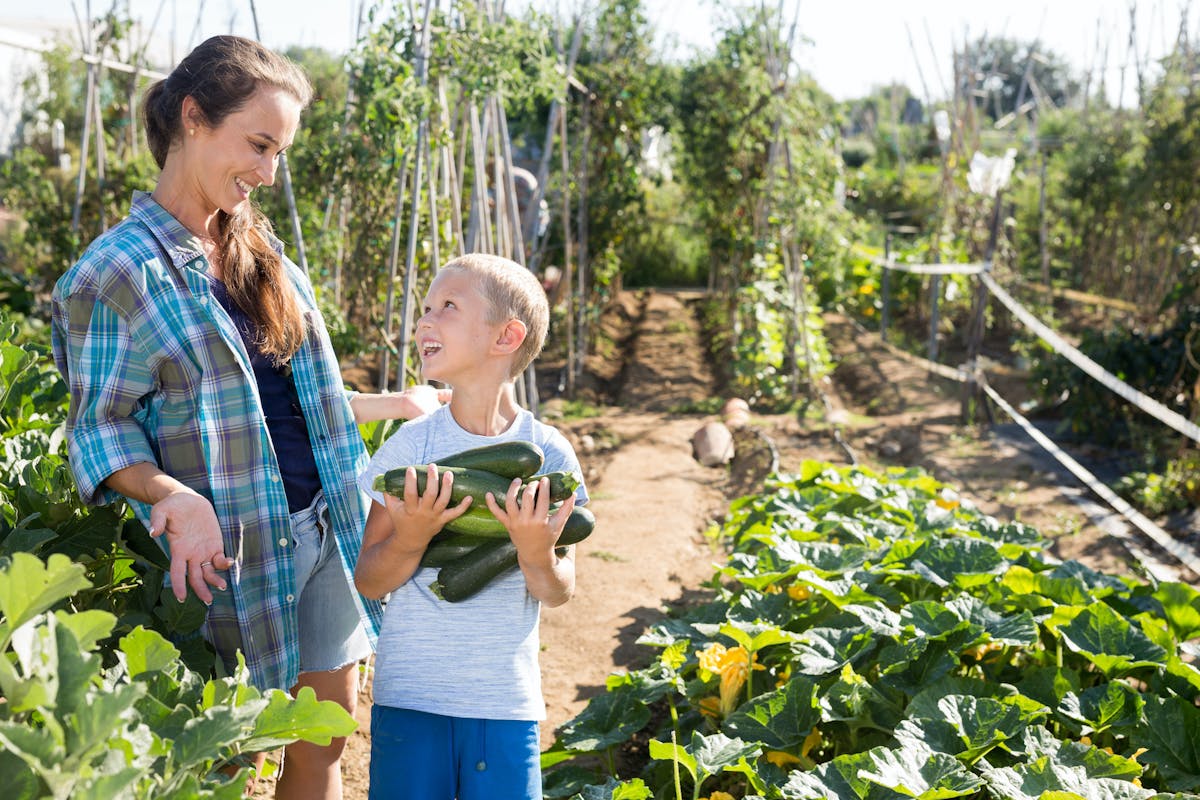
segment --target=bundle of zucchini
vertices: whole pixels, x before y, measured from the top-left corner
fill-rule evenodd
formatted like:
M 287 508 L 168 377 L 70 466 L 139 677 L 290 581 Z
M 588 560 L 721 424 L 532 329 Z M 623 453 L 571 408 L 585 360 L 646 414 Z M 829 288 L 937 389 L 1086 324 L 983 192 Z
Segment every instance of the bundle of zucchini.
M 475 594 L 490 582 L 518 565 L 516 548 L 509 539 L 507 529 L 487 508 L 485 496 L 490 491 L 500 506 L 504 507 L 509 486 L 514 478 L 526 479 L 526 483 L 549 478 L 552 509 L 575 492 L 579 485 L 578 477 L 568 472 L 538 473 L 544 463 L 544 453 L 535 443 L 512 441 L 468 450 L 436 461 L 440 472 L 451 471 L 454 475 L 450 504 L 458 504 L 466 495 L 474 498 L 467 512 L 450 522 L 431 540 L 421 561 L 422 566 L 439 568 L 438 578 L 430 587 L 438 597 L 451 602 L 459 602 Z M 575 507 L 568 518 L 557 544 L 560 549 L 583 540 L 592 532 L 595 517 L 584 507 Z M 375 479 L 374 489 L 403 498 L 407 474 L 407 466 L 384 472 Z M 423 494 L 428 477 L 423 464 L 416 467 L 417 489 Z

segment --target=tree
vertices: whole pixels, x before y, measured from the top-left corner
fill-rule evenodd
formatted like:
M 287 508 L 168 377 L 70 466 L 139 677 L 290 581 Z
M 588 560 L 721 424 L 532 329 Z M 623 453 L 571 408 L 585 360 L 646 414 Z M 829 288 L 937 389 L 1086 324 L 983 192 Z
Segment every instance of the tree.
M 982 37 L 967 47 L 962 56 L 965 68 L 961 73 L 965 85 L 961 87 L 967 96 L 974 96 L 978 107 L 994 122 L 1012 113 L 1020 112 L 1027 102 L 1035 102 L 1045 111 L 1047 106 L 1062 108 L 1079 94 L 1081 86 L 1064 59 L 1035 42 L 1027 43 L 1013 39 Z

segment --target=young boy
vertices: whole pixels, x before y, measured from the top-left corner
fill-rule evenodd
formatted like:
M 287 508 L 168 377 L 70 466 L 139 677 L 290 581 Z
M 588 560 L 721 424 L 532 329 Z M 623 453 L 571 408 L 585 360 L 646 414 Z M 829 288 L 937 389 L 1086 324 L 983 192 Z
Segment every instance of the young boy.
M 511 384 L 542 349 L 550 316 L 545 293 L 534 276 L 519 264 L 497 256 L 473 254 L 453 260 L 440 269 L 430 286 L 416 334 L 424 376 L 453 388 L 450 404 L 404 425 L 380 448 L 358 481 L 373 497 L 355 577 L 358 589 L 367 598 L 389 597 L 378 642 L 371 729 L 370 797 L 433 800 L 541 800 L 538 721 L 545 718 L 538 663 L 538 622 L 541 603 L 553 607 L 568 601 L 575 586 L 574 552 L 556 556 L 555 544 L 574 505 L 588 501 L 582 486 L 551 515 L 547 490 L 521 490 L 521 480 L 512 481 L 502 510 L 489 492 L 486 505 L 505 524 L 518 553 L 520 569 L 503 576 L 463 602 L 440 601 L 430 590 L 438 570 L 418 567 L 426 545 L 445 523 L 464 512 L 472 500 L 450 506 L 451 472 L 438 473 L 433 461 L 464 450 L 511 439 L 539 444 L 546 456 L 542 471 L 580 471 L 575 455 L 565 437 L 516 404 Z M 427 465 L 429 480 L 423 496 L 415 488 L 415 469 L 410 469 L 403 499 L 373 492 L 373 478 L 386 470 L 407 465 Z

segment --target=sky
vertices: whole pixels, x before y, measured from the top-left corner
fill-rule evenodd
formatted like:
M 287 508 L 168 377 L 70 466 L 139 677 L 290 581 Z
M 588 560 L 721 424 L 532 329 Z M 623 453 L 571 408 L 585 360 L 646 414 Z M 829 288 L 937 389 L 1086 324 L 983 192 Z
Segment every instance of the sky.
M 1134 58 L 1128 47 L 1131 5 L 1137 9 L 1134 36 L 1141 61 L 1169 52 L 1185 13 L 1193 40 L 1200 34 L 1200 0 L 782 0 L 786 19 L 797 21 L 798 41 L 795 60 L 838 100 L 867 95 L 873 87 L 900 81 L 920 96 L 942 97 L 949 82 L 951 49 L 983 35 L 1038 42 L 1068 61 L 1078 72 L 1106 70 L 1107 85 L 1114 101 L 1125 69 L 1126 101 L 1132 98 Z M 299 43 L 343 51 L 353 44 L 356 12 L 362 0 L 254 0 L 263 41 L 275 48 Z M 253 36 L 251 0 L 117 0 L 148 24 L 162 7 L 157 29 L 166 39 L 173 30 L 176 58 L 205 36 L 228 31 Z M 643 0 L 662 53 L 684 57 L 695 48 L 710 48 L 720 20 L 728 14 L 728 5 L 714 0 Z M 55 23 L 75 30 L 74 6 L 84 16 L 88 1 L 95 16 L 110 7 L 113 0 L 38 0 L 34 3 L 0 0 L 0 59 L 3 58 L 3 30 Z M 585 4 L 585 0 L 508 0 L 510 9 L 529 2 L 540 8 L 569 15 Z

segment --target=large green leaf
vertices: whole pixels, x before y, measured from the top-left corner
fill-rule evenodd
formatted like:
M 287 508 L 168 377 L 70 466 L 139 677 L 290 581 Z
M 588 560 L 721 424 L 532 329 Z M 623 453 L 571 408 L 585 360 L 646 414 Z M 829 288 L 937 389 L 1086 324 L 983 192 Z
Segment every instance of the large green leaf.
M 329 744 L 333 738 L 347 737 L 357 729 L 357 722 L 341 705 L 333 701 L 318 701 L 312 687 L 302 687 L 293 700 L 283 691 L 273 690 L 267 693 L 267 704 L 255 721 L 253 733 L 249 741 L 243 745 L 245 749 L 255 751 L 269 750 L 300 740 L 324 746 Z M 258 700 L 248 700 L 242 706 L 253 708 Z
M 1019 693 L 1013 686 L 967 676 L 946 676 L 924 688 L 912 697 L 906 709 L 906 715 L 913 718 L 923 718 L 936 719 L 943 715 L 943 711 L 939 704 L 943 698 L 953 695 L 967 696 L 979 698 L 989 698 L 1017 707 L 1031 718 L 1047 713 L 1047 709 L 1044 704 Z
M 193 592 L 189 591 L 183 604 L 177 601 L 171 589 L 165 587 L 160 590 L 159 602 L 155 609 L 155 615 L 162 619 L 167 628 L 168 632 L 179 634 L 191 633 L 200 629 L 204 623 L 207 616 L 207 606 Z
M 1089 588 L 1081 577 L 1057 578 L 1044 573 L 1036 573 L 1024 566 L 1014 566 L 1005 573 L 1001 584 L 1018 595 L 1039 595 L 1059 604 L 1074 605 L 1086 605 L 1094 600 Z
M 842 670 L 838 680 L 818 695 L 823 721 L 845 722 L 852 730 L 867 728 L 890 733 L 905 714 L 900 706 L 888 698 L 871 684 L 865 677 L 856 673 L 848 664 Z
M 117 506 L 101 506 L 56 528 L 56 537 L 47 550 L 52 553 L 59 553 L 73 559 L 82 559 L 111 551 L 116 541 L 123 522 Z
M 799 745 L 821 720 L 817 699 L 817 687 L 812 681 L 797 677 L 771 693 L 759 696 L 743 706 L 725 721 L 723 728 L 726 732 L 746 742 L 757 742 L 770 749 L 785 750 Z
M 1141 759 L 1142 763 L 1155 765 L 1169 790 L 1193 792 L 1200 788 L 1200 712 L 1191 701 L 1176 697 L 1150 697 L 1145 697 L 1144 718 L 1138 725 L 1121 731 L 1136 745 L 1148 749 Z
M 942 586 L 956 585 L 967 586 L 991 580 L 1006 564 L 993 543 L 984 540 L 961 537 L 932 542 L 920 552 L 918 559 L 911 563 L 914 569 L 925 568 L 938 579 L 932 582 Z
M 91 585 L 84 574 L 84 567 L 59 554 L 51 555 L 44 564 L 41 559 L 27 553 L 15 553 L 8 564 L 0 564 L 0 617 L 9 633 L 68 597 Z
M 763 648 L 773 645 L 794 642 L 800 639 L 799 635 L 793 632 L 784 630 L 775 625 L 759 623 L 744 623 L 732 621 L 723 624 L 719 627 L 718 632 L 733 639 L 736 644 L 743 647 L 750 653 L 756 653 Z M 704 630 L 704 626 L 698 625 L 697 629 Z
M 65 742 L 55 736 L 52 730 L 9 720 L 0 720 L 0 743 L 5 751 L 20 758 L 36 773 L 44 777 L 54 770 L 55 766 L 62 763 L 66 756 Z
M 1073 692 L 1066 695 L 1057 710 L 1061 715 L 1087 726 L 1086 732 L 1103 732 L 1113 727 L 1123 728 L 1136 726 L 1141 719 L 1144 701 L 1141 695 L 1123 682 L 1115 681 L 1091 687 L 1078 693 Z
M 782 796 L 790 800 L 895 800 L 906 797 L 915 797 L 930 800 L 968 795 L 978 790 L 982 782 L 952 758 L 924 751 L 894 750 L 884 747 L 877 747 L 867 751 L 843 755 L 810 771 L 793 771 L 780 789 Z
M 67 747 L 72 758 L 80 758 L 84 764 L 91 760 L 91 754 L 105 752 L 108 740 L 117 731 L 133 721 L 134 703 L 144 690 L 141 686 L 127 684 L 114 687 L 104 692 L 93 692 L 86 702 L 63 720 Z
M 30 766 L 14 752 L 10 751 L 7 747 L 0 748 L 0 773 L 4 778 L 5 783 L 4 788 L 6 800 L 35 800 L 41 793 L 41 785 L 36 774 Z
M 92 703 L 93 688 L 96 677 L 101 672 L 102 658 L 100 654 L 87 652 L 72 627 L 72 622 L 78 620 L 85 642 L 98 631 L 90 625 L 98 618 L 111 617 L 107 612 L 87 611 L 72 615 L 58 610 L 53 616 L 53 629 L 56 640 L 56 659 L 54 681 L 57 687 L 53 703 L 54 712 L 59 718 L 77 712 L 88 713 L 86 707 Z M 102 628 L 111 628 L 111 624 L 100 620 Z M 49 683 L 42 677 L 43 683 Z M 46 711 L 52 704 L 47 704 Z
M 634 690 L 623 688 L 597 696 L 591 699 L 583 711 L 560 730 L 558 740 L 560 744 L 568 749 L 581 752 L 590 752 L 607 749 L 628 739 L 650 721 L 650 710 L 638 697 Z
M 1117 677 L 1139 667 L 1157 667 L 1164 663 L 1167 653 L 1136 628 L 1105 604 L 1099 603 L 1085 608 L 1069 624 L 1059 627 L 1058 631 L 1064 642 L 1070 649 L 1087 657 L 1108 677 Z
M 69 613 L 61 611 L 56 612 L 57 624 L 72 633 L 82 651 L 92 651 L 100 641 L 110 636 L 117 621 L 116 617 L 109 612 L 93 609 Z
M 917 638 L 891 644 L 881 650 L 877 659 L 879 664 L 884 665 L 881 670 L 881 683 L 885 686 L 895 689 L 909 695 L 913 695 L 955 670 L 960 663 L 956 652 L 951 653 L 946 642 Z
M 245 739 L 254 726 L 256 716 L 267 704 L 267 700 L 258 700 L 240 707 L 220 706 L 210 708 L 186 722 L 181 733 L 175 739 L 171 754 L 176 765 L 181 769 L 189 769 L 216 759 L 230 746 Z
M 1030 646 L 1038 640 L 1038 628 L 1032 614 L 1027 610 L 1016 612 L 1002 612 L 992 608 L 978 598 L 964 594 L 945 602 L 946 607 L 966 621 L 983 629 L 991 640 L 1005 645 Z
M 1163 614 L 1178 641 L 1183 642 L 1200 635 L 1200 591 L 1186 584 L 1175 582 L 1166 582 L 1159 585 L 1153 596 L 1161 604 Z
M 803 633 L 800 640 L 792 645 L 794 671 L 802 674 L 816 676 L 825 675 L 839 670 L 875 648 L 877 640 L 867 627 L 849 628 L 815 627 Z
M 736 766 L 744 759 L 756 757 L 763 749 L 756 743 L 743 741 L 738 738 L 731 738 L 721 733 L 703 736 L 698 732 L 693 732 L 692 740 L 688 748 L 689 752 L 695 759 L 698 773 L 697 777 L 702 780 L 701 776 L 716 775 L 728 767 Z
M 647 800 L 654 795 L 639 777 L 628 781 L 617 781 L 610 776 L 603 785 L 589 786 L 573 796 L 570 800 Z
M 901 722 L 895 730 L 895 739 L 915 750 L 923 750 L 955 756 L 969 763 L 973 762 L 1002 742 L 1017 738 L 1035 717 L 1012 704 L 991 698 L 951 695 L 940 699 L 937 704 L 938 716 L 930 718 L 909 718 Z
M 957 759 L 940 753 L 930 755 L 922 750 L 904 748 L 897 750 L 879 748 L 871 751 L 873 765 L 859 771 L 859 777 L 908 797 L 924 800 L 941 800 L 973 794 L 983 785 L 983 781 L 964 767 Z
M 157 632 L 139 626 L 122 638 L 119 643 L 130 677 L 137 678 L 147 673 L 156 674 L 164 670 L 179 657 L 179 651 Z
M 981 774 L 994 795 L 1009 800 L 1048 800 L 1057 793 L 1065 793 L 1084 800 L 1144 800 L 1154 795 L 1153 791 L 1141 788 L 1130 781 L 1106 777 L 1089 777 L 1085 767 L 1065 765 L 1050 757 L 1043 757 L 1032 762 L 1011 767 L 982 769 Z
M 864 625 L 875 634 L 881 636 L 897 637 L 902 634 L 902 616 L 885 605 L 878 604 L 866 605 L 853 603 L 843 606 L 842 611 L 855 617 Z
M 934 639 L 944 639 L 969 625 L 958 612 L 952 611 L 943 604 L 935 601 L 916 601 L 905 606 L 900 612 L 900 621 L 903 626 L 919 636 Z

